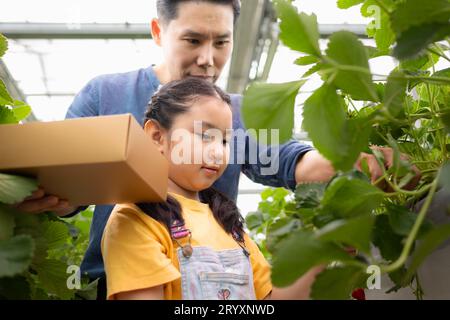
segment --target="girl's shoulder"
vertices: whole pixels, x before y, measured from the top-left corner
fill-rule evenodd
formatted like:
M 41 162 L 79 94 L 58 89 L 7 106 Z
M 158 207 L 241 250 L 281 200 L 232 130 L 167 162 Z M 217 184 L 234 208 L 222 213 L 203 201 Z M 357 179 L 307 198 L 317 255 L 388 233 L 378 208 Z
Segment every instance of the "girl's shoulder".
M 158 233 L 163 232 L 161 233 L 167 232 L 165 226 L 158 221 L 153 218 L 142 211 L 136 204 L 130 203 L 122 203 L 115 205 L 108 220 L 108 224 L 123 225 L 135 225 L 136 227 L 140 226 L 144 228 L 149 229 L 154 232 L 157 231 Z

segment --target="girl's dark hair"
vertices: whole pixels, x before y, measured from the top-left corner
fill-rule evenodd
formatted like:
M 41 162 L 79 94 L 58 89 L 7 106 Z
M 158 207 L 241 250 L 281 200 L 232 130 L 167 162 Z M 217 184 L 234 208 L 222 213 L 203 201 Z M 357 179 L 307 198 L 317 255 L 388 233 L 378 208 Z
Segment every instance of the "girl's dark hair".
M 192 102 L 196 99 L 203 96 L 212 97 L 216 97 L 222 100 L 231 106 L 230 96 L 212 83 L 198 78 L 186 78 L 184 79 L 171 82 L 163 86 L 156 92 L 152 98 L 145 115 L 144 124 L 150 120 L 157 121 L 161 127 L 167 130 L 171 128 L 175 117 L 188 111 Z M 243 235 L 243 219 L 235 203 L 225 195 L 212 187 L 207 189 L 200 191 L 199 196 L 201 201 L 208 204 L 215 218 L 224 229 L 228 233 L 236 232 L 242 239 Z M 145 213 L 166 226 L 170 233 L 170 226 L 174 220 L 184 221 L 180 204 L 176 199 L 169 195 L 166 202 L 160 203 L 137 203 L 136 205 Z
M 188 2 L 192 1 L 199 2 L 206 2 L 223 5 L 228 5 L 232 6 L 234 19 L 235 24 L 240 14 L 240 0 L 157 0 L 157 15 L 163 22 L 168 24 L 170 21 L 176 19 L 178 15 L 178 5 L 183 2 Z
M 224 194 L 212 187 L 199 192 L 201 202 L 208 204 L 216 220 L 229 235 L 236 231 L 242 241 L 244 232 L 244 220 L 240 213 L 240 212 L 235 203 Z M 160 203 L 137 203 L 136 205 L 145 213 L 154 219 L 164 224 L 170 233 L 170 227 L 175 219 L 184 223 L 180 203 L 173 197 L 168 194 L 167 201 Z
M 152 97 L 145 115 L 144 124 L 150 120 L 154 120 L 158 122 L 160 126 L 167 130 L 171 128 L 175 117 L 188 111 L 191 103 L 200 97 L 216 97 L 227 103 L 231 108 L 231 103 L 230 96 L 214 84 L 200 78 L 193 77 L 189 77 L 184 79 L 170 82 L 160 88 Z

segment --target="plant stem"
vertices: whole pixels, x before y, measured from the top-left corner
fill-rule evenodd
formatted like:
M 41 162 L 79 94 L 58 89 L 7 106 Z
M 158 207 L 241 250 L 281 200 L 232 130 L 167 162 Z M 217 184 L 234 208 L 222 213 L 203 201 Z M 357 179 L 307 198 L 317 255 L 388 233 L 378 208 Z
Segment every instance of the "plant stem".
M 438 168 L 434 168 L 430 169 L 422 170 L 421 171 L 422 174 L 431 172 L 435 172 L 439 170 Z
M 382 77 L 387 79 L 389 76 L 379 74 L 371 73 L 369 69 L 361 67 L 349 65 L 341 65 L 330 59 L 325 57 L 323 57 L 324 62 L 331 64 L 334 68 L 327 69 L 323 69 L 322 72 L 332 72 L 336 69 L 344 71 L 351 71 L 358 72 L 374 76 Z M 393 79 L 397 79 L 416 80 L 428 83 L 428 82 L 433 83 L 440 83 L 450 85 L 450 78 L 446 77 L 428 77 L 420 76 L 398 75 L 391 75 L 390 77 Z M 385 81 L 387 80 L 382 80 Z
M 347 95 L 347 98 L 349 102 L 357 114 L 359 114 L 359 112 L 353 102 L 351 98 L 349 98 L 351 97 Z
M 450 62 L 450 58 L 449 58 L 444 54 L 439 53 L 439 52 L 434 50 L 434 49 L 429 48 L 426 50 L 432 53 L 441 57 Z
M 382 268 L 383 271 L 387 273 L 394 271 L 404 265 L 408 257 L 413 244 L 416 238 L 418 232 L 425 218 L 427 212 L 437 188 L 438 184 L 439 176 L 438 174 L 433 182 L 432 181 L 431 187 L 424 204 L 421 209 L 413 226 L 409 234 L 400 256 L 396 261 L 389 265 Z

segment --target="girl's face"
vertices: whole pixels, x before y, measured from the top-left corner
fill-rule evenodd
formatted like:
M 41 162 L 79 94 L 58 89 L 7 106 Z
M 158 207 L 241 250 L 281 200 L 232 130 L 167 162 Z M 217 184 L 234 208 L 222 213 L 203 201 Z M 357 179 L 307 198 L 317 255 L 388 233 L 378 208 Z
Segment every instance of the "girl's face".
M 217 97 L 209 97 L 201 96 L 189 103 L 188 111 L 175 117 L 170 131 L 159 128 L 160 132 L 158 146 L 169 162 L 169 180 L 179 188 L 189 192 L 197 192 L 208 188 L 222 175 L 228 163 L 230 150 L 229 145 L 232 131 L 232 113 L 229 105 Z

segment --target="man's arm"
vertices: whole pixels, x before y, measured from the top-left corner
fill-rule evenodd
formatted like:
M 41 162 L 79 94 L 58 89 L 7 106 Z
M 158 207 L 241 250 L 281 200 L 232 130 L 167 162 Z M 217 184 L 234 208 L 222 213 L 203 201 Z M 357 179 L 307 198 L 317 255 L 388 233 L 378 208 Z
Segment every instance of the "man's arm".
M 273 187 L 282 187 L 294 190 L 298 182 L 296 178 L 299 171 L 304 163 L 308 168 L 313 160 L 312 158 L 304 162 L 300 162 L 306 154 L 310 158 L 310 154 L 314 149 L 310 146 L 294 140 L 290 140 L 280 145 L 278 144 L 267 145 L 263 143 L 259 143 L 255 138 L 246 132 L 245 137 L 245 141 L 239 141 L 236 143 L 245 145 L 245 150 L 239 146 L 235 144 L 235 159 L 241 159 L 240 157 L 245 156 L 245 162 L 242 166 L 242 171 L 251 181 Z M 233 114 L 234 129 L 247 131 L 241 119 L 241 113 L 242 95 L 231 95 Z M 302 163 L 298 170 L 296 170 L 298 163 Z M 299 177 L 303 178 L 300 172 Z
M 303 155 L 298 162 L 295 169 L 295 177 L 296 183 L 315 182 L 324 182 L 328 181 L 332 178 L 335 173 L 335 171 L 330 161 L 324 158 L 319 152 L 315 150 L 311 150 Z
M 326 182 L 330 180 L 335 173 L 335 171 L 330 161 L 326 159 L 317 151 L 313 150 L 306 153 L 298 162 L 295 169 L 295 179 L 297 183 L 312 182 Z M 383 171 L 374 155 L 362 152 L 359 156 L 354 165 L 355 169 L 362 171 L 361 165 L 363 160 L 366 162 L 370 175 L 371 182 L 373 183 L 379 179 L 383 175 Z M 385 168 L 389 168 L 393 165 L 394 159 L 394 152 L 391 148 L 375 146 L 371 146 L 371 149 L 376 149 L 383 155 Z M 421 174 L 416 166 L 412 166 L 415 175 L 404 188 L 406 190 L 411 190 L 420 182 Z M 384 190 L 390 190 L 383 180 L 376 185 Z M 407 156 L 403 154 L 399 155 L 402 159 L 407 160 Z
M 251 136 L 247 136 L 245 155 L 245 163 L 242 167 L 242 172 L 248 176 L 252 181 L 263 184 L 267 186 L 288 188 L 294 190 L 297 183 L 296 178 L 296 169 L 297 165 L 304 156 L 314 150 L 311 146 L 299 143 L 298 141 L 292 140 L 280 145 L 266 145 L 259 143 Z M 256 149 L 256 155 L 254 153 Z M 307 164 L 311 162 L 309 160 Z

